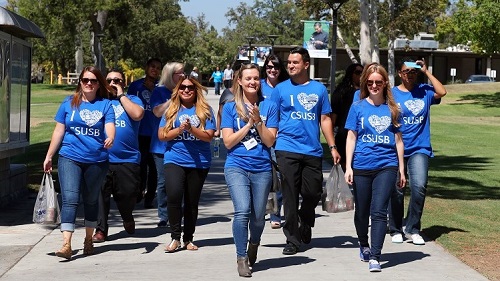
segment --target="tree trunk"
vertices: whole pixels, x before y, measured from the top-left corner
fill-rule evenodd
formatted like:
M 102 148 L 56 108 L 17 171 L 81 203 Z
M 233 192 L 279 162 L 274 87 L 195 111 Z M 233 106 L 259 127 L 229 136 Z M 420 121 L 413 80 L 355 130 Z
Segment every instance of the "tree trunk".
M 372 49 L 372 55 L 371 53 L 372 62 L 380 62 L 379 40 L 378 39 L 378 9 L 379 3 L 378 5 L 378 0 L 372 0 L 371 2 L 370 9 L 371 7 L 370 13 L 371 21 L 370 30 Z
M 396 39 L 392 38 L 389 38 L 388 49 L 388 70 L 387 68 L 389 79 L 390 85 L 395 86 L 395 69 L 394 40 Z
M 358 63 L 358 61 L 355 56 L 350 47 L 345 41 L 343 38 L 343 37 L 339 28 L 337 28 L 337 36 L 339 40 L 343 45 L 349 57 L 353 64 L 354 63 Z
M 371 44 L 369 24 L 369 0 L 361 0 L 360 3 L 360 46 L 359 53 L 361 64 L 365 65 L 371 63 Z
M 90 15 L 90 19 L 92 26 L 91 44 L 92 48 L 92 52 L 95 65 L 105 75 L 106 64 L 102 52 L 101 38 L 104 36 L 104 29 L 107 19 L 108 11 L 98 11 L 97 13 Z

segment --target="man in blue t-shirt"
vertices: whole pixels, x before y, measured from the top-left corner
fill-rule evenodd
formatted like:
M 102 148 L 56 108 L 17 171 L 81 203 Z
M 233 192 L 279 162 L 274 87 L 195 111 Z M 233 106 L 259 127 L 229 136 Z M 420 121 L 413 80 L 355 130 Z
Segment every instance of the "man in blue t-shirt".
M 216 95 L 220 95 L 220 90 L 223 79 L 223 74 L 220 70 L 219 66 L 217 66 L 215 71 L 212 74 L 209 80 L 209 82 L 213 80 L 212 79 L 214 80 L 215 93 Z
M 161 72 L 162 64 L 160 60 L 156 58 L 152 58 L 148 60 L 145 69 L 145 77 L 130 83 L 127 94 L 130 95 L 134 95 L 140 98 L 143 103 L 145 112 L 139 128 L 139 147 L 141 155 L 141 160 L 140 164 L 141 170 L 141 191 L 137 200 L 139 203 L 142 199 L 143 194 L 144 196 L 144 208 L 153 208 L 153 201 L 155 196 L 157 183 L 157 175 L 155 163 L 152 155 L 150 152 L 151 137 L 153 133 L 157 134 L 157 129 L 154 121 L 156 118 L 153 113 L 150 102 L 151 95 Z
M 321 197 L 323 180 L 322 167 L 322 148 L 320 140 L 320 126 L 330 149 L 335 165 L 341 160 L 334 142 L 331 117 L 331 109 L 326 88 L 320 83 L 309 79 L 308 71 L 310 58 L 308 51 L 300 46 L 290 52 L 287 63 L 290 79 L 277 85 L 270 99 L 277 103 L 279 111 L 279 129 L 275 147 L 278 164 L 284 176 L 283 191 L 285 222 L 282 228 L 287 240 L 282 254 L 289 255 L 296 254 L 302 243 L 309 244 L 311 240 L 311 230 L 315 222 L 315 209 Z M 299 193 L 302 197 L 302 203 L 299 210 Z
M 144 109 L 142 101 L 137 96 L 131 95 L 126 95 L 123 90 L 124 86 L 124 77 L 122 73 L 113 69 L 108 74 L 106 80 L 116 91 L 111 103 L 115 116 L 115 120 L 116 134 L 114 144 L 109 150 L 109 168 L 106 177 L 105 183 L 101 190 L 99 201 L 99 210 L 96 231 L 92 240 L 97 243 L 105 241 L 108 233 L 108 218 L 110 207 L 110 200 L 112 194 L 123 221 L 123 225 L 127 233 L 132 234 L 135 232 L 135 223 L 132 212 L 133 212 L 140 188 L 140 164 L 141 155 L 139 151 L 139 146 L 138 135 L 140 122 L 144 115 Z

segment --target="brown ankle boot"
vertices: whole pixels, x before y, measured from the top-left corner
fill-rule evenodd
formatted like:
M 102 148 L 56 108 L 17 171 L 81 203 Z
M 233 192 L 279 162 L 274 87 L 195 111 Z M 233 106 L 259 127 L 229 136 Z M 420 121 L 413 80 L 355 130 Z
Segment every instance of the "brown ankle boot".
M 239 276 L 244 277 L 250 277 L 252 276 L 251 271 L 248 264 L 248 258 L 246 257 L 242 258 L 237 258 L 237 263 L 238 267 L 237 267 L 239 275 Z
M 92 242 L 92 237 L 88 238 L 85 238 L 84 243 L 83 254 L 86 255 L 92 255 L 94 251 L 93 240 Z
M 56 256 L 64 258 L 69 260 L 70 258 L 71 260 L 72 251 L 70 243 L 65 243 L 60 250 L 56 251 L 55 254 Z
M 247 254 L 248 256 L 249 266 L 253 266 L 255 264 L 257 257 L 257 253 L 259 245 L 260 244 L 252 244 L 250 241 L 248 244 Z

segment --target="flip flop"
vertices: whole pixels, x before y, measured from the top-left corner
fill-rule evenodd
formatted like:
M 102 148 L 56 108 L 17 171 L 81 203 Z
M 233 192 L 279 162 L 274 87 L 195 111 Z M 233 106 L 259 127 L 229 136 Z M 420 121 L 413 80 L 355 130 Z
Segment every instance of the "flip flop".
M 273 229 L 277 229 L 281 228 L 281 223 L 276 221 L 272 221 L 271 224 L 271 228 Z
M 198 247 L 191 241 L 189 241 L 184 243 L 184 247 L 183 248 L 187 250 L 194 251 L 198 250 Z

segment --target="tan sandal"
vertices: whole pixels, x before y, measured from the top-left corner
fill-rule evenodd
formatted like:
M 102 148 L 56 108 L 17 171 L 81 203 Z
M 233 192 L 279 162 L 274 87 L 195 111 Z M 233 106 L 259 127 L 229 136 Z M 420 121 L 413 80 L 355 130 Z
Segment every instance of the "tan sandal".
M 189 242 L 184 242 L 184 246 L 183 248 L 187 250 L 194 251 L 198 250 L 198 246 L 197 246 L 191 241 L 187 241 Z
M 172 239 L 171 243 L 165 248 L 165 252 L 167 252 L 172 253 L 177 251 L 181 249 L 181 244 L 179 240 L 173 239 Z

